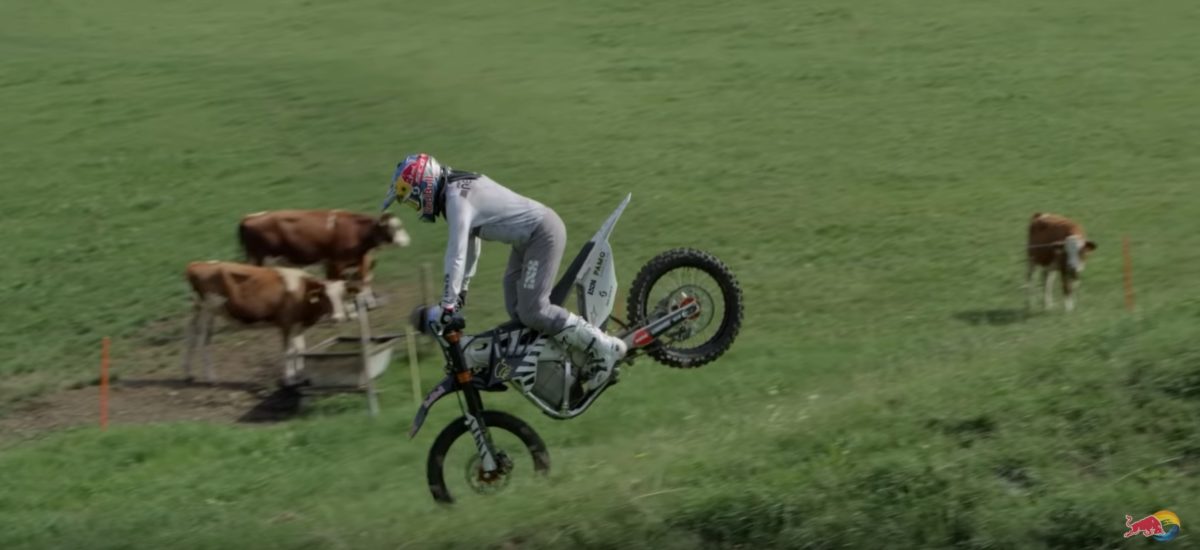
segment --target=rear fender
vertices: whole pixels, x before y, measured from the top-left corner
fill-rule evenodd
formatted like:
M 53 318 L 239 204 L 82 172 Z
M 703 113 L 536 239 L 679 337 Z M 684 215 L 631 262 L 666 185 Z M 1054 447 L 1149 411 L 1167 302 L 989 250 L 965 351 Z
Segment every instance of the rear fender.
M 447 375 L 428 393 L 422 402 L 415 416 L 410 429 L 409 434 L 410 439 L 416 435 L 425 421 L 430 408 L 439 400 L 447 395 L 459 390 L 459 386 L 456 380 L 452 376 Z

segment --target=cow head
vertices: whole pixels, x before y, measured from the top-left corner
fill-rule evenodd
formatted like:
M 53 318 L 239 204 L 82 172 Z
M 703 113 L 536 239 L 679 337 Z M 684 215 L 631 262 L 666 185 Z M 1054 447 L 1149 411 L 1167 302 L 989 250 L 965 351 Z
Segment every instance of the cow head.
M 382 215 L 376 223 L 376 228 L 377 240 L 384 243 L 393 244 L 400 247 L 405 247 L 409 245 L 411 241 L 410 237 L 401 220 L 393 214 L 388 213 Z
M 1093 241 L 1087 240 L 1082 235 L 1071 235 L 1064 240 L 1065 263 L 1068 273 L 1077 275 L 1084 270 L 1086 258 L 1089 253 L 1098 247 Z

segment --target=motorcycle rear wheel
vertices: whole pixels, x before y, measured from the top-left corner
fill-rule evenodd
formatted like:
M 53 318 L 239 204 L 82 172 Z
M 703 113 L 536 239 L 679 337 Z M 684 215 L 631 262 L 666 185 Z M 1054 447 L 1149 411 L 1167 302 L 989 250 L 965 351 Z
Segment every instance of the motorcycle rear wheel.
M 696 368 L 716 360 L 730 348 L 740 329 L 743 317 L 742 291 L 732 271 L 721 261 L 707 252 L 689 248 L 680 248 L 666 251 L 653 258 L 644 265 L 634 279 L 627 301 L 627 313 L 633 326 L 638 326 L 681 305 L 686 300 L 701 301 L 701 312 L 696 318 L 665 334 L 645 348 L 645 352 L 656 361 L 673 368 Z
M 427 460 L 427 480 L 433 498 L 440 503 L 453 504 L 454 499 L 447 484 L 444 468 L 447 456 L 455 442 L 466 433 L 466 443 L 473 451 L 475 446 L 464 415 L 453 421 L 441 431 L 431 447 Z M 514 435 L 528 451 L 532 459 L 533 471 L 537 474 L 547 474 L 550 467 L 550 457 L 544 441 L 527 423 L 510 414 L 493 410 L 484 410 L 481 415 L 483 423 L 490 432 L 503 431 Z M 509 455 L 509 470 L 499 475 L 499 479 L 491 478 L 485 479 L 483 472 L 475 472 L 479 474 L 477 481 L 481 484 L 499 484 L 498 488 L 502 489 L 507 482 L 507 477 L 512 474 L 519 456 Z M 470 469 L 479 463 L 475 462 L 468 465 L 468 476 L 472 475 Z M 490 492 L 476 487 L 476 492 L 486 495 Z M 516 449 L 496 449 L 500 452 L 509 451 L 519 451 Z

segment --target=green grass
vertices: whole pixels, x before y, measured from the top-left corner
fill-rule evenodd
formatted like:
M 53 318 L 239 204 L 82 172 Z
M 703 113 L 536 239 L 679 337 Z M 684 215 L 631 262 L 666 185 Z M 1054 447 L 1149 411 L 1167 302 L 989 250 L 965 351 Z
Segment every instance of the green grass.
M 1122 546 L 1124 513 L 1141 517 L 1162 508 L 1196 518 L 1200 359 L 1192 344 L 1200 303 L 1194 292 L 1200 249 L 1191 245 L 1200 211 L 1200 125 L 1200 8 L 1190 2 L 808 2 L 437 2 L 251 0 L 66 2 L 11 0 L 0 6 L 0 155 L 5 269 L 0 270 L 0 398 L 11 400 L 93 377 L 98 339 L 107 334 L 129 347 L 139 327 L 186 311 L 182 268 L 189 260 L 235 257 L 233 226 L 246 211 L 291 207 L 376 208 L 395 162 L 407 151 L 428 150 L 452 166 L 482 171 L 560 211 L 576 249 L 628 191 L 635 195 L 613 238 L 623 283 L 656 252 L 676 245 L 706 248 L 734 267 L 746 292 L 746 327 L 730 355 L 696 372 L 639 363 L 587 416 L 553 423 L 513 395 L 488 400 L 531 421 L 549 443 L 556 469 L 548 481 L 449 512 L 432 505 L 423 483 L 423 452 L 456 409 L 445 401 L 416 441 L 403 437 L 411 408 L 402 370 L 388 375 L 382 418 L 370 423 L 353 397 L 324 402 L 310 417 L 264 430 L 195 424 L 69 430 L 0 451 L 0 548 L 476 548 L 509 542 L 532 547 L 658 548 L 727 547 L 1089 548 Z M 1079 311 L 1007 322 L 1022 305 L 1022 227 L 1033 211 L 1057 211 L 1083 220 L 1100 248 L 1088 267 Z M 405 281 L 416 263 L 440 259 L 444 226 L 413 227 L 414 247 L 381 255 L 380 280 Z M 487 245 L 468 316 L 474 329 L 500 321 L 499 278 L 506 252 Z M 1133 243 L 1140 316 L 1122 312 L 1119 242 L 1127 234 Z

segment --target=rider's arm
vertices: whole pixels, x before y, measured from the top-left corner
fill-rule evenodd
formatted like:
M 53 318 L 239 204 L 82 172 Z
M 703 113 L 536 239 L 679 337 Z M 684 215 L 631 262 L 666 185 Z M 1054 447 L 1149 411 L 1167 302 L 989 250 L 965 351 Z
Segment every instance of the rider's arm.
M 468 246 L 466 258 L 466 262 L 465 275 L 463 276 L 461 289 L 464 293 L 468 290 L 470 281 L 475 275 L 481 249 L 481 239 L 478 235 L 473 235 Z
M 471 234 L 471 226 L 474 215 L 474 210 L 470 203 L 457 193 L 446 193 L 445 216 L 450 229 L 444 267 L 445 275 L 444 293 L 441 299 L 441 306 L 452 308 L 457 304 L 459 294 L 463 287 L 464 276 L 467 272 L 467 265 L 469 262 L 473 273 L 478 254 L 468 262 L 469 251 L 473 248 L 471 241 L 477 238 Z

